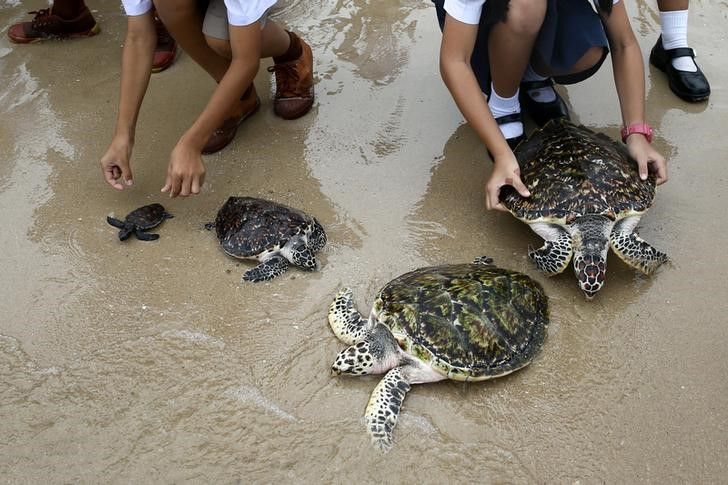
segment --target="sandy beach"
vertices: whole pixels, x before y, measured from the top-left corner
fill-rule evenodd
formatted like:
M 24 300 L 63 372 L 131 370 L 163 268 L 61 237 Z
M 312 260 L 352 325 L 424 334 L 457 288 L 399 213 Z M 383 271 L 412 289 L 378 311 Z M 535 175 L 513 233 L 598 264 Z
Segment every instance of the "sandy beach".
M 691 1 L 689 40 L 713 88 L 708 103 L 688 104 L 671 94 L 664 75 L 646 63 L 648 120 L 656 127 L 655 146 L 668 158 L 669 182 L 658 188 L 654 205 L 640 222 L 639 233 L 673 260 L 651 277 L 640 276 L 610 253 L 606 286 L 592 302 L 585 301 L 571 270 L 553 278 L 543 277 L 527 258 L 527 246 L 540 246 L 540 238 L 509 214 L 485 211 L 484 186 L 491 167 L 486 151 L 455 106 L 437 71 L 440 36 L 433 5 L 426 1 L 357 0 L 352 2 L 290 1 L 274 12 L 275 18 L 303 35 L 313 47 L 317 100 L 310 114 L 291 122 L 273 115 L 271 78 L 264 60 L 255 83 L 263 102 L 259 112 L 243 124 L 233 144 L 205 159 L 207 180 L 199 197 L 172 200 L 160 193 L 171 149 L 208 100 L 215 83 L 182 51 L 171 68 L 152 77 L 139 120 L 133 157 L 134 187 L 118 193 L 103 182 L 98 162 L 110 142 L 116 115 L 125 16 L 118 2 L 87 2 L 103 31 L 94 38 L 27 45 L 10 44 L 6 28 L 45 4 L 0 0 L 0 363 L 0 481 L 11 483 L 125 482 L 290 483 L 721 483 L 728 477 L 728 230 L 725 224 L 728 148 L 725 142 L 728 2 Z M 378 289 L 394 277 L 423 265 L 468 262 L 483 254 L 501 266 L 525 272 L 543 284 L 551 303 L 551 323 L 545 348 L 527 369 L 498 380 L 469 384 L 448 381 L 414 387 L 405 401 L 392 452 L 384 456 L 371 446 L 361 416 L 379 377 L 331 377 L 329 367 L 342 346 L 325 320 L 329 304 L 340 287 L 351 286 L 360 311 L 367 315 Z M 310 274 L 294 268 L 268 284 L 241 284 L 241 274 L 253 264 L 226 257 L 205 227 L 230 194 L 264 197 L 310 212 L 325 226 L 330 241 L 320 255 L 322 271 Z M 593 79 L 560 89 L 578 122 L 618 139 L 621 119 L 608 61 Z M 158 227 L 158 242 L 120 241 L 105 219 L 157 201 L 176 217 Z M 645 58 L 660 32 L 654 0 L 626 3 Z

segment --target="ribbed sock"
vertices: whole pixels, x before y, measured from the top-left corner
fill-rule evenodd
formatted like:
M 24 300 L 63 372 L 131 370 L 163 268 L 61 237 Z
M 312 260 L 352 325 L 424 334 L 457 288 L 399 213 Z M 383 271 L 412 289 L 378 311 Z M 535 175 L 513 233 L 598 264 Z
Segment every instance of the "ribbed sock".
M 301 56 L 302 52 L 302 46 L 300 38 L 294 33 L 289 31 L 285 31 L 288 33 L 290 40 L 290 44 L 288 49 L 285 53 L 280 56 L 273 58 L 275 63 L 279 64 L 293 61 L 297 59 Z
M 513 97 L 508 98 L 504 98 L 498 95 L 492 83 L 491 84 L 491 93 L 488 105 L 494 118 L 498 118 L 507 115 L 521 112 L 520 105 L 518 98 L 519 92 L 517 91 Z M 509 139 L 517 137 L 523 134 L 524 130 L 522 122 L 513 122 L 500 125 L 498 125 L 505 139 Z
M 556 98 L 556 94 L 552 86 L 532 89 L 527 90 L 527 93 L 531 99 L 537 102 L 544 103 L 554 102 Z M 534 71 L 530 63 L 527 67 L 523 77 L 523 81 L 543 81 L 549 78 L 540 75 Z
M 676 48 L 687 47 L 688 10 L 680 10 L 678 11 L 672 11 L 660 12 L 661 30 L 663 48 L 667 50 Z M 678 70 L 690 72 L 697 72 L 697 67 L 692 58 L 688 56 L 682 56 L 672 60 L 672 65 Z

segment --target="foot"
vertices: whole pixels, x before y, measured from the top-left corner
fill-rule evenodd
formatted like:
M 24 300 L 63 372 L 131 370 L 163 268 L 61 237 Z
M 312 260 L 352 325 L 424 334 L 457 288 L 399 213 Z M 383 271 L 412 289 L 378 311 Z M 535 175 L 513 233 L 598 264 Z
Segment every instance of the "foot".
M 650 54 L 650 63 L 667 75 L 669 86 L 675 95 L 686 101 L 693 102 L 697 102 L 709 99 L 711 90 L 707 79 L 699 67 L 695 64 L 696 71 L 684 70 L 678 69 L 673 61 L 684 57 L 689 57 L 694 62 L 695 53 L 690 47 L 682 47 L 673 49 L 665 50 L 662 43 L 662 37 L 659 37 Z
M 554 84 L 551 78 L 540 81 L 522 81 L 520 88 L 520 103 L 524 110 L 540 128 L 552 119 L 563 118 L 570 119 L 568 108 L 565 102 L 554 88 Z
M 154 21 L 157 37 L 157 43 L 154 54 L 152 72 L 160 72 L 168 68 L 173 62 L 175 58 L 177 47 L 177 43 L 176 42 L 169 33 L 159 17 L 155 13 L 154 17 Z
M 254 114 L 258 109 L 260 105 L 260 99 L 257 95 L 253 85 L 250 92 L 245 98 L 240 100 L 235 114 L 224 121 L 222 125 L 213 133 L 202 151 L 203 154 L 211 154 L 221 150 L 227 146 L 234 138 L 238 128 L 243 121 Z
M 51 7 L 43 10 L 28 12 L 35 15 L 32 21 L 19 23 L 11 26 L 8 31 L 8 36 L 12 42 L 21 44 L 34 43 L 53 38 L 75 38 L 95 36 L 101 30 L 87 7 L 74 19 L 64 19 L 53 13 Z
M 496 123 L 500 126 L 502 132 L 511 150 L 514 150 L 525 138 L 523 127 L 522 114 L 519 112 L 495 118 Z
M 283 63 L 276 63 L 268 68 L 268 72 L 275 72 L 276 84 L 276 91 L 274 103 L 274 112 L 279 116 L 285 119 L 296 119 L 307 113 L 313 104 L 314 99 L 312 50 L 308 44 L 301 39 L 302 52 L 300 57 L 294 61 Z

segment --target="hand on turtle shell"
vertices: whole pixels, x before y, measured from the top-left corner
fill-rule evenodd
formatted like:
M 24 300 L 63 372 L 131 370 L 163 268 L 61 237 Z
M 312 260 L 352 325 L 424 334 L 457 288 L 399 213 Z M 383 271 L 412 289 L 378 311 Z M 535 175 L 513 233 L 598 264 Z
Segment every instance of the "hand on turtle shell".
M 131 156 L 132 148 L 132 144 L 127 140 L 115 137 L 106 152 L 102 157 L 100 161 L 102 172 L 106 182 L 114 188 L 118 190 L 123 190 L 125 185 L 130 187 L 133 182 L 133 177 L 129 161 Z
M 664 157 L 654 149 L 644 136 L 639 134 L 635 134 L 628 137 L 626 142 L 630 156 L 636 160 L 640 177 L 642 180 L 646 180 L 648 176 L 648 170 L 650 170 L 656 175 L 656 184 L 660 185 L 668 180 L 666 162 Z
M 508 210 L 499 202 L 499 194 L 502 187 L 508 185 L 513 186 L 520 195 L 524 197 L 529 197 L 530 193 L 528 189 L 522 181 L 520 175 L 520 168 L 516 159 L 511 151 L 506 156 L 498 157 L 494 160 L 494 164 L 492 173 L 486 185 L 486 208 L 489 210 L 494 209 L 504 211 Z
M 171 198 L 178 196 L 185 197 L 198 194 L 204 182 L 205 174 L 205 167 L 202 161 L 201 151 L 181 141 L 180 141 L 173 150 L 169 162 L 165 184 L 160 192 L 168 192 Z

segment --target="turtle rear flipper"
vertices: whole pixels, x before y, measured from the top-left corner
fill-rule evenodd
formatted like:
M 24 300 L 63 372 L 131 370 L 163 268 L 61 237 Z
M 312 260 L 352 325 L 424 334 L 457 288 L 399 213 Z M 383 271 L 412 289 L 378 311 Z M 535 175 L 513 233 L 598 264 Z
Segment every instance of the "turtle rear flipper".
M 528 255 L 540 271 L 550 276 L 563 272 L 567 267 L 573 255 L 572 240 L 571 235 L 564 229 L 560 226 L 554 224 L 538 223 L 533 223 L 530 227 L 540 236 L 545 240 L 544 245 L 538 249 L 534 249 L 529 246 Z
M 257 282 L 268 281 L 284 273 L 288 269 L 289 263 L 287 259 L 282 256 L 273 256 L 255 267 L 247 271 L 243 276 L 243 281 Z
M 151 241 L 159 239 L 160 236 L 158 234 L 145 232 L 141 230 L 137 229 L 133 231 L 137 239 L 144 241 Z
M 633 232 L 627 233 L 623 232 L 619 233 L 615 231 L 611 233 L 610 240 L 611 246 L 614 252 L 628 265 L 646 274 L 651 274 L 661 265 L 669 260 L 669 257 L 664 253 L 656 249 Z
M 348 345 L 352 345 L 365 339 L 370 329 L 369 321 L 364 319 L 354 306 L 352 290 L 349 288 L 343 288 L 337 295 L 335 299 L 330 306 L 328 317 L 329 324 L 337 338 Z

